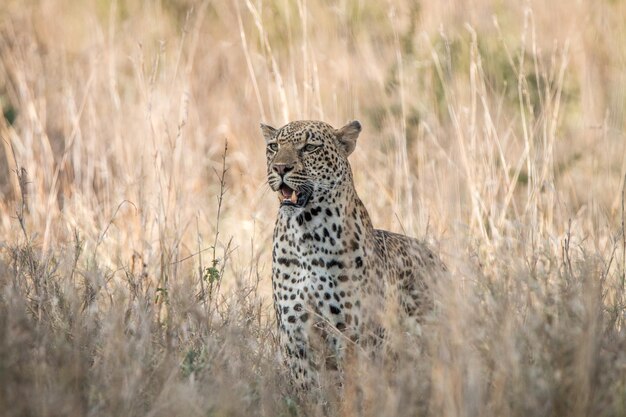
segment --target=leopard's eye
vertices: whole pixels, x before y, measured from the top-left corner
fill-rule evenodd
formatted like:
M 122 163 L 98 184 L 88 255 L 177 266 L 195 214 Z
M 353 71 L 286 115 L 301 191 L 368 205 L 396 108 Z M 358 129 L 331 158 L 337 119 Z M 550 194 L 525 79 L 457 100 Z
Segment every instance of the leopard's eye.
M 275 152 L 278 150 L 278 144 L 276 143 L 271 143 L 267 145 L 267 147 L 270 151 Z
M 311 152 L 316 150 L 321 146 L 312 144 L 308 144 L 304 147 L 304 151 L 309 152 Z

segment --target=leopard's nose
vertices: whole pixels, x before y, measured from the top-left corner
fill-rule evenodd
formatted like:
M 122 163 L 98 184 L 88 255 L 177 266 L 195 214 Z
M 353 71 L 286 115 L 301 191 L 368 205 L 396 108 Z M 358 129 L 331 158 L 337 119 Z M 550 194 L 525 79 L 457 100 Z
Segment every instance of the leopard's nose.
M 274 164 L 273 166 L 273 170 L 278 174 L 282 176 L 291 171 L 294 169 L 294 165 L 281 163 L 282 164 Z

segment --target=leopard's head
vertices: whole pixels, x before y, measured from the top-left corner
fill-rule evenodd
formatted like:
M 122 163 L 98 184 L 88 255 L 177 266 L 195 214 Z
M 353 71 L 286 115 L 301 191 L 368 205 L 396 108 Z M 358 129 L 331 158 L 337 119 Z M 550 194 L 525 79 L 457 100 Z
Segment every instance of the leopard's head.
M 324 198 L 324 194 L 353 181 L 348 158 L 355 148 L 357 138 L 362 128 L 358 121 L 352 121 L 340 129 L 336 129 L 326 123 L 319 121 L 293 121 L 278 129 L 261 123 L 261 129 L 266 140 L 267 172 L 269 186 L 278 193 L 281 207 L 304 208 L 314 196 L 318 201 Z

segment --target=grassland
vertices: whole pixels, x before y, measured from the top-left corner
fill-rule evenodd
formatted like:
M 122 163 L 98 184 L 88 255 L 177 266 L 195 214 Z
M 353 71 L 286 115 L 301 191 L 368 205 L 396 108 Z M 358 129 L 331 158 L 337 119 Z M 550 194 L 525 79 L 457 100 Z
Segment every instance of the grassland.
M 0 416 L 291 416 L 325 414 L 345 416 L 626 416 L 626 328 L 624 204 L 626 165 L 626 3 L 618 1 L 356 1 L 140 1 L 4 0 L 0 6 L 0 222 Z M 322 119 L 336 126 L 355 118 L 365 126 L 351 160 L 358 190 L 377 227 L 429 238 L 451 269 L 451 278 L 437 287 L 437 313 L 416 340 L 398 334 L 387 343 L 395 362 L 360 360 L 347 373 L 345 394 L 329 388 L 316 395 L 293 398 L 278 359 L 270 292 L 270 241 L 277 201 L 265 181 L 264 143 L 257 126 L 261 121 L 276 125 L 298 118 Z

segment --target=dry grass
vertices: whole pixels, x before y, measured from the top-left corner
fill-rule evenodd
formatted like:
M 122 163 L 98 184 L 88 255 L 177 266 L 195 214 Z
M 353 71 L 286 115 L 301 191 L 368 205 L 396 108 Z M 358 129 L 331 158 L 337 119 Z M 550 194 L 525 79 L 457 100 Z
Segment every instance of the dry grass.
M 534 2 L 495 1 L 385 2 L 241 1 L 237 2 L 58 0 L 24 2 L 9 0 L 0 5 L 0 138 L 0 414 L 8 416 L 192 416 L 305 415 L 310 414 L 392 416 L 620 416 L 626 414 L 626 319 L 623 179 L 626 173 L 625 123 L 626 5 L 620 1 Z M 377 227 L 431 237 L 454 273 L 437 288 L 438 313 L 417 340 L 399 335 L 388 343 L 396 362 L 361 360 L 351 366 L 343 395 L 330 388 L 297 402 L 291 395 L 277 358 L 270 290 L 270 244 L 276 201 L 266 184 L 260 120 L 277 125 L 296 118 L 324 119 L 336 126 L 357 117 L 365 128 L 352 160 L 357 188 Z

